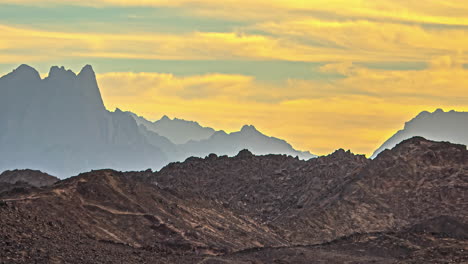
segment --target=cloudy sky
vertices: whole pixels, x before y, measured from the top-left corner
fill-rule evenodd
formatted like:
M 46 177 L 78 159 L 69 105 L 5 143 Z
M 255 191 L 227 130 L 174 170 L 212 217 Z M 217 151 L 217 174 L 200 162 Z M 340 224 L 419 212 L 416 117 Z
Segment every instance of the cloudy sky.
M 319 154 L 326 154 L 340 147 L 369 155 L 386 139 L 420 111 L 442 109 L 468 110 L 468 19 L 468 3 L 458 0 L 181 0 L 0 0 L 0 74 L 5 74 L 25 62 L 45 74 L 51 65 L 63 65 L 77 72 L 84 64 L 92 64 L 97 74 L 106 106 L 111 110 L 117 107 L 135 112 L 155 121 L 163 115 L 198 121 L 203 125 L 228 131 L 239 130 L 243 124 L 253 124 L 264 133 L 285 139 L 296 148 Z

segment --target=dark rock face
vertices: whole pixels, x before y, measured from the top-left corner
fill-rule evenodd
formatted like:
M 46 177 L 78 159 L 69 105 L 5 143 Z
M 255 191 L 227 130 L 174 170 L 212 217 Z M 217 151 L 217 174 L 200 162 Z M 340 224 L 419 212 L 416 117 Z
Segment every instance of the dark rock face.
M 414 138 L 403 142 L 391 150 L 385 151 L 373 161 L 340 149 L 329 156 L 306 161 L 282 155 L 256 156 L 245 150 L 234 157 L 211 155 L 205 159 L 191 158 L 181 163 L 173 163 L 158 172 L 147 171 L 122 173 L 110 170 L 94 171 L 44 187 L 0 194 L 0 262 L 13 263 L 93 263 L 97 262 L 154 263 L 312 263 L 450 263 L 466 263 L 468 259 L 468 243 L 466 230 L 468 222 L 466 198 L 467 191 L 468 153 L 465 146 L 427 141 L 422 138 Z
M 248 150 L 244 150 L 231 159 L 225 156 L 217 157 L 211 156 L 206 159 L 190 159 L 185 162 L 170 164 L 152 177 L 150 181 L 165 189 L 175 190 L 186 197 L 205 197 L 209 199 L 218 201 L 227 207 L 265 223 L 275 222 L 283 215 L 292 216 L 315 204 L 328 190 L 350 179 L 359 168 L 363 167 L 369 162 L 365 157 L 339 151 L 329 156 L 305 161 L 282 155 L 253 156 Z
M 2 235 L 6 235 L 10 244 L 16 245 L 26 243 L 23 249 L 27 251 L 26 255 L 35 254 L 37 248 L 52 248 L 59 252 L 66 252 L 75 256 L 79 255 L 72 252 L 74 245 L 94 241 L 89 245 L 82 248 L 91 248 L 94 244 L 98 250 L 106 250 L 114 245 L 148 251 L 155 256 L 163 251 L 176 254 L 206 254 L 211 255 L 240 250 L 252 247 L 286 245 L 285 241 L 267 227 L 259 224 L 249 218 L 237 216 L 220 205 L 208 200 L 185 201 L 153 185 L 149 185 L 143 182 L 131 180 L 124 174 L 109 170 L 92 172 L 62 181 L 52 186 L 39 189 L 30 189 L 21 193 L 6 193 L 2 198 L 4 206 L 0 208 L 2 216 Z M 60 254 L 58 258 L 67 263 L 77 261 Z M 9 224 L 14 224 L 14 228 L 10 228 Z M 27 261 L 19 257 L 19 261 Z M 66 241 L 63 245 L 60 241 Z
M 18 182 L 23 182 L 35 187 L 42 187 L 51 185 L 55 183 L 60 180 L 58 178 L 42 172 L 34 170 L 15 170 L 11 171 L 6 171 L 0 174 L 0 182 L 5 183 L 14 184 Z

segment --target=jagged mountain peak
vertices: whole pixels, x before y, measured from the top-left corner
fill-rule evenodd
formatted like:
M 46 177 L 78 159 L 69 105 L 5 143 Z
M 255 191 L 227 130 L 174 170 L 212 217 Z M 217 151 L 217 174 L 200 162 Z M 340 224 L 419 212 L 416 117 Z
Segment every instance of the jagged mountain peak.
M 254 127 L 256 126 L 250 125 L 245 125 L 241 128 L 240 132 L 246 133 L 253 132 L 260 132 Z
M 114 113 L 119 113 L 117 114 L 126 113 L 124 112 L 119 108 L 115 108 Z
M 64 66 L 58 67 L 60 66 L 52 66 L 49 71 L 48 77 L 46 78 L 53 79 L 58 79 L 67 78 L 67 79 L 76 77 L 76 75 L 72 70 L 68 69 L 67 70 Z
M 454 116 L 458 114 L 462 114 L 465 112 L 458 112 L 454 110 L 446 111 L 445 112 L 442 108 L 438 108 L 432 112 L 428 111 L 423 111 L 421 112 L 415 117 L 409 121 L 405 123 L 405 128 L 407 127 L 411 127 L 411 125 L 421 122 L 427 122 L 428 120 L 439 119 L 445 119 L 443 118 Z
M 264 135 L 251 125 L 244 125 L 240 131 L 227 134 L 208 127 L 201 126 L 198 122 L 164 116 L 159 121 L 151 122 L 140 116 L 117 109 L 113 112 L 106 110 L 98 86 L 95 73 L 91 65 L 85 65 L 78 74 L 62 66 L 52 66 L 48 77 L 41 79 L 37 71 L 26 65 L 22 65 L 14 73 L 33 72 L 37 81 L 22 77 L 2 80 L 2 94 L 0 94 L 0 113 L 8 113 L 9 117 L 0 119 L 0 139 L 3 144 L 0 153 L 4 158 L 0 160 L 0 168 L 30 168 L 40 169 L 61 176 L 70 176 L 81 171 L 98 168 L 113 168 L 126 170 L 151 168 L 158 169 L 169 161 L 181 161 L 191 156 L 204 157 L 211 153 L 234 156 L 242 149 L 248 149 L 256 154 L 284 154 L 308 158 L 312 155 L 294 150 L 291 145 L 280 139 Z
M 95 73 L 92 66 L 88 64 L 83 67 L 78 75 L 91 74 L 95 74 Z
M 37 74 L 35 73 L 39 74 L 36 69 L 26 64 L 23 64 L 21 65 L 12 72 L 21 73 L 32 73 Z
M 166 115 L 165 115 L 158 121 L 171 121 L 171 119 Z
M 215 132 L 214 128 L 204 127 L 197 122 L 177 118 L 171 119 L 166 115 L 162 116 L 158 121 L 152 122 L 146 119 L 131 112 L 128 112 L 136 121 L 139 125 L 143 125 L 147 129 L 161 136 L 165 137 L 175 144 L 184 144 L 191 141 L 197 141 L 207 139 L 211 137 Z
M 349 150 L 347 150 L 347 151 L 341 148 L 334 151 L 334 152 L 327 156 L 340 157 L 344 156 L 355 155 Z
M 96 78 L 95 73 L 91 65 L 87 64 L 82 68 L 78 74 L 77 74 L 73 71 L 71 69 L 67 69 L 63 66 L 52 66 L 49 71 L 48 77 L 46 78 L 55 79 L 64 79 L 64 78 L 68 80 L 71 79 L 88 80 L 94 82 L 96 82 Z
M 83 67 L 77 76 L 78 79 L 85 80 L 92 82 L 97 82 L 96 80 L 96 76 L 94 71 L 91 65 L 88 64 Z
M 0 79 L 7 78 L 15 78 L 25 80 L 41 80 L 40 75 L 38 71 L 34 68 L 26 64 L 22 64 L 10 73 L 0 78 Z

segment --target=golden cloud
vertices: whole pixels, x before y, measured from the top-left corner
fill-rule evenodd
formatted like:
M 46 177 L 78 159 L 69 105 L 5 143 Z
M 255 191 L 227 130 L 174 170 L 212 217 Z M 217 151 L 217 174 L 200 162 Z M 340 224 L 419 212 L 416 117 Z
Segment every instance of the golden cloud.
M 30 56 L 32 61 L 52 56 L 57 59 L 82 57 L 183 60 L 274 60 L 319 62 L 325 61 L 372 62 L 387 61 L 430 61 L 435 56 L 446 56 L 456 52 L 458 57 L 458 63 L 468 63 L 468 56 L 464 49 L 468 44 L 468 34 L 462 30 L 449 29 L 429 30 L 416 26 L 373 23 L 366 21 L 344 22 L 326 22 L 314 20 L 274 23 L 265 23 L 250 27 L 270 33 L 266 35 L 230 32 L 221 33 L 205 32 L 196 32 L 180 34 L 145 33 L 139 34 L 124 33 L 118 34 L 79 33 L 48 31 L 0 25 L 3 36 L 0 42 L 0 50 L 5 56 L 13 51 L 18 56 Z
M 367 19 L 434 24 L 455 25 L 468 25 L 468 20 L 466 16 L 468 8 L 463 1 L 455 0 L 427 0 L 423 1 L 411 0 L 258 0 L 254 1 L 240 0 L 226 0 L 222 1 L 210 0 L 44 0 L 40 1 L 32 0 L 4 0 L 3 3 L 9 3 L 35 5 L 60 5 L 67 4 L 103 7 L 104 6 L 136 6 L 159 7 L 170 7 L 183 8 L 202 16 L 209 16 L 241 20 L 245 19 L 252 20 L 271 20 L 298 17 L 308 17 L 312 14 L 320 13 L 353 19 Z
M 98 78 L 106 104 L 109 108 L 120 107 L 156 119 L 165 113 L 169 116 L 201 121 L 202 124 L 229 131 L 236 131 L 244 124 L 254 124 L 261 130 L 270 135 L 284 138 L 300 149 L 306 149 L 319 154 L 326 154 L 340 147 L 351 149 L 359 153 L 371 154 L 379 144 L 402 127 L 404 123 L 421 111 L 443 107 L 448 109 L 455 107 L 459 110 L 468 110 L 467 98 L 460 97 L 468 86 L 468 70 L 451 64 L 446 67 L 441 66 L 415 71 L 387 71 L 370 69 L 350 64 L 332 64 L 323 67 L 327 72 L 336 71 L 347 75 L 341 79 L 321 81 L 290 80 L 285 84 L 262 83 L 248 76 L 212 74 L 196 76 L 181 77 L 168 74 L 146 73 L 115 73 L 99 74 Z M 447 59 L 437 57 L 435 61 Z
M 206 125 L 230 131 L 237 130 L 245 123 L 252 123 L 268 134 L 286 139 L 298 148 L 307 149 L 319 154 L 327 153 L 339 147 L 349 148 L 357 152 L 370 153 L 384 140 L 420 111 L 441 107 L 468 110 L 466 91 L 468 84 L 468 71 L 463 66 L 468 60 L 468 56 L 465 50 L 468 45 L 468 6 L 461 1 L 415 0 L 302 0 L 295 1 L 265 0 L 252 1 L 176 0 L 133 1 L 125 0 L 47 0 L 39 4 L 67 4 L 102 6 L 168 6 L 183 9 L 193 15 L 245 21 L 248 25 L 229 32 L 147 33 L 122 32 L 117 34 L 106 33 L 56 31 L 0 25 L 0 63 L 45 61 L 52 57 L 56 60 L 83 57 L 182 60 L 266 60 L 332 62 L 321 68 L 324 73 L 339 73 L 345 78 L 324 81 L 288 80 L 281 84 L 263 83 L 250 76 L 214 74 L 182 77 L 169 74 L 143 73 L 116 73 L 100 74 L 99 79 L 107 106 L 124 108 L 157 119 L 162 114 L 200 121 Z M 379 70 L 362 67 L 362 62 L 426 62 L 429 68 L 422 70 Z M 38 4 L 37 0 L 7 0 L 2 3 Z

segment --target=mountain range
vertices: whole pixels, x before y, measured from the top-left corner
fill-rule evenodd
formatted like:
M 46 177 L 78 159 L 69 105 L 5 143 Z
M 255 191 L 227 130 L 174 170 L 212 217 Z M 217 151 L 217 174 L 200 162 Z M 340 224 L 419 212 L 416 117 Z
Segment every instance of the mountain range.
M 0 171 L 24 168 L 41 170 L 63 178 L 94 169 L 111 168 L 123 171 L 139 170 L 149 168 L 157 170 L 171 162 L 179 162 L 191 157 L 204 157 L 210 154 L 234 156 L 242 149 L 248 149 L 254 154 L 260 155 L 275 154 L 285 154 L 306 160 L 317 157 L 309 152 L 297 151 L 284 140 L 264 135 L 252 125 L 245 125 L 237 132 L 228 133 L 224 131 L 202 126 L 197 122 L 164 116 L 159 120 L 152 122 L 134 113 L 117 109 L 112 112 L 105 108 L 92 66 L 87 65 L 77 74 L 62 67 L 52 66 L 47 77 L 42 78 L 33 67 L 22 65 L 0 79 Z M 445 111 L 439 109 L 432 113 L 425 111 L 419 114 L 375 151 L 371 158 L 375 158 L 383 150 L 390 149 L 403 140 L 416 136 L 421 136 L 432 140 L 468 144 L 468 112 Z
M 452 110 L 446 113 L 443 109 L 438 109 L 433 112 L 423 111 L 414 118 L 405 124 L 403 129 L 399 131 L 391 137 L 378 148 L 370 158 L 374 158 L 381 152 L 386 149 L 390 149 L 402 141 L 417 136 L 436 141 L 446 141 L 461 144 L 468 145 L 468 112 L 459 112 Z
M 373 160 L 344 150 L 338 150 L 330 155 L 306 161 L 283 155 L 271 155 L 257 156 L 245 149 L 233 157 L 210 155 L 205 158 L 192 158 L 180 163 L 171 163 L 160 171 L 122 172 L 111 170 L 93 171 L 38 187 L 28 186 L 29 178 L 21 175 L 38 173 L 30 171 L 9 172 L 8 182 L 15 182 L 14 178 L 27 181 L 0 192 L 0 263 L 224 263 L 233 264 L 256 263 L 468 263 L 468 209 L 466 201 L 468 168 L 468 152 L 465 145 L 429 141 L 418 136 L 402 142 L 390 150 L 385 150 Z
M 52 67 L 47 77 L 43 78 L 32 67 L 22 65 L 0 79 L 0 171 L 5 170 L 0 176 L 0 263 L 292 263 L 375 263 L 468 263 L 468 209 L 466 201 L 468 168 L 467 134 L 468 113 L 449 111 L 422 112 L 382 145 L 370 158 L 340 149 L 329 155 L 320 157 L 296 150 L 284 140 L 264 135 L 252 125 L 245 125 L 237 132 L 228 133 L 203 126 L 196 122 L 164 116 L 154 123 L 134 113 L 117 109 L 112 112 L 105 108 L 92 67 L 87 65 L 77 74 L 62 67 Z
M 239 131 L 229 134 L 200 126 L 195 122 L 164 117 L 156 122 L 151 122 L 130 112 L 124 112 L 117 108 L 113 113 L 105 108 L 92 67 L 88 64 L 77 74 L 62 67 L 52 67 L 47 77 L 42 79 L 35 69 L 26 65 L 21 65 L 10 73 L 0 78 L 0 147 L 0 171 L 9 169 L 28 168 L 41 170 L 63 178 L 94 169 L 111 168 L 124 171 L 147 169 L 158 169 L 170 162 L 182 161 L 191 156 L 203 157 L 211 153 L 222 155 L 233 155 L 246 147 L 256 154 L 285 154 L 307 159 L 316 157 L 308 152 L 296 151 L 291 145 L 282 140 L 264 135 L 252 126 L 246 126 Z

